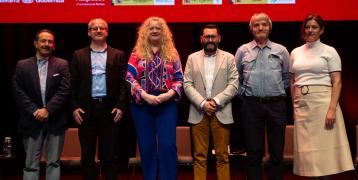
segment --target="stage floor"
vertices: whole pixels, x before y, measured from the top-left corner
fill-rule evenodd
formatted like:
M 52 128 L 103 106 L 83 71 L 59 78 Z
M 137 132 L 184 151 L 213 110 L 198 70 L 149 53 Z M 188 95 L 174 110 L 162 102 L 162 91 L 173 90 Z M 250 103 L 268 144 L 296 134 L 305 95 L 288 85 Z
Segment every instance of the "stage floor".
M 118 176 L 118 180 L 142 180 L 143 178 L 138 167 L 133 174 L 131 169 L 122 169 Z M 82 179 L 81 172 L 80 168 L 76 168 L 72 169 L 62 168 L 61 180 L 77 180 Z M 193 176 L 192 167 L 179 167 L 178 180 L 192 180 Z M 284 180 L 308 180 L 308 178 L 300 177 L 292 174 L 292 166 L 285 166 Z M 242 168 L 235 168 L 231 167 L 231 180 L 245 180 L 246 178 Z M 349 172 L 345 172 L 334 176 L 330 180 L 354 180 L 354 171 Z M 22 180 L 21 171 L 16 174 L 9 174 L 0 176 L 0 180 Z M 214 168 L 210 167 L 208 170 L 207 180 L 216 180 L 216 174 Z M 42 173 L 40 180 L 45 180 L 43 173 Z M 265 171 L 265 179 L 268 179 L 266 169 Z M 103 178 L 98 178 L 101 179 Z

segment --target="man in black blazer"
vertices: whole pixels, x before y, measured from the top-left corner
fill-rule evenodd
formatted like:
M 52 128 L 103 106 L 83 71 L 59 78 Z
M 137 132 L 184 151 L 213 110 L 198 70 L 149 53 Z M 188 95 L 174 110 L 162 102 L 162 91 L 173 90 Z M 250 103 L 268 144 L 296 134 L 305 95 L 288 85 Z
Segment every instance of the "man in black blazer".
M 84 179 L 96 179 L 96 171 L 95 156 L 97 137 L 99 144 L 99 152 L 102 168 L 106 179 L 117 179 L 119 141 L 118 138 L 118 123 L 122 118 L 126 108 L 129 106 L 129 94 L 127 82 L 125 81 L 126 65 L 126 60 L 123 52 L 107 45 L 106 40 L 108 33 L 108 26 L 107 22 L 99 18 L 95 18 L 90 21 L 88 25 L 88 35 L 91 39 L 91 44 L 87 47 L 75 51 L 73 57 L 70 70 L 72 76 L 71 83 L 73 84 L 72 103 L 73 116 L 79 127 L 79 136 L 82 152 L 81 162 L 84 169 Z
M 25 167 L 23 177 L 24 180 L 28 179 L 32 180 L 39 179 L 39 167 L 40 157 L 42 153 L 42 144 L 46 142 L 46 179 L 52 180 L 56 180 L 60 179 L 60 168 L 59 159 L 63 146 L 66 121 L 67 116 L 66 109 L 70 93 L 70 74 L 68 64 L 66 60 L 55 57 L 51 55 L 55 47 L 54 34 L 50 30 L 44 29 L 37 32 L 34 42 L 37 51 L 36 56 L 26 59 L 18 61 L 13 79 L 14 98 L 18 106 L 20 119 L 19 118 L 18 128 L 23 137 L 23 142 L 26 154 Z

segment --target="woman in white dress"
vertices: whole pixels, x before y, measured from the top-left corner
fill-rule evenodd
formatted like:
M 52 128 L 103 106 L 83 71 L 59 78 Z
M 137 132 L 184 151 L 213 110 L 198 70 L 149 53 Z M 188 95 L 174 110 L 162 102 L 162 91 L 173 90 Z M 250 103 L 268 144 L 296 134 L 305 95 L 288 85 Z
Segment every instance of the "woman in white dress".
M 293 172 L 297 175 L 323 179 L 329 178 L 330 175 L 354 169 L 349 145 L 346 133 L 343 116 L 338 102 L 341 90 L 341 61 L 336 49 L 325 44 L 320 41 L 320 37 L 324 31 L 324 21 L 318 14 L 311 14 L 305 18 L 301 28 L 301 34 L 305 44 L 294 49 L 291 53 L 291 91 L 294 110 L 294 167 Z

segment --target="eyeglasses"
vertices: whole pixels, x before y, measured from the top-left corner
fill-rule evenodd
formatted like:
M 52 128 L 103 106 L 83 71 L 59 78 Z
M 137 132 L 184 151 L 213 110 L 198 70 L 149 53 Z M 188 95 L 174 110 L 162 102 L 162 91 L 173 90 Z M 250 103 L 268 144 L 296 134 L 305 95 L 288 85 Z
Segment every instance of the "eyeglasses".
M 102 31 L 107 30 L 107 28 L 105 27 L 90 27 L 89 30 L 94 31 L 99 31 L 97 30 Z
M 206 40 L 211 40 L 209 39 L 216 40 L 218 37 L 218 35 L 204 35 L 206 36 L 201 36 Z

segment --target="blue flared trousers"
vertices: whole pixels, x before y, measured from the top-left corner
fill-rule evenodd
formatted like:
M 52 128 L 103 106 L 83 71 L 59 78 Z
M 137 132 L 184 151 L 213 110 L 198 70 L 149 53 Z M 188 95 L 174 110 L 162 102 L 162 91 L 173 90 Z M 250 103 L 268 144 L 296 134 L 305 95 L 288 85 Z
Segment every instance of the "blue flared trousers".
M 135 127 L 140 151 L 141 161 L 141 167 L 144 180 L 156 180 L 159 172 L 159 176 L 161 180 L 177 180 L 177 158 L 176 135 L 177 113 L 177 105 L 173 100 L 159 105 L 154 106 L 146 104 L 139 105 L 134 103 L 131 104 L 131 112 Z

